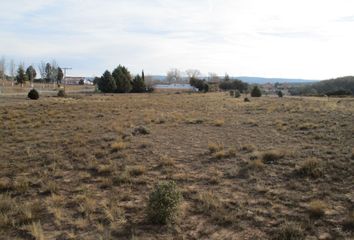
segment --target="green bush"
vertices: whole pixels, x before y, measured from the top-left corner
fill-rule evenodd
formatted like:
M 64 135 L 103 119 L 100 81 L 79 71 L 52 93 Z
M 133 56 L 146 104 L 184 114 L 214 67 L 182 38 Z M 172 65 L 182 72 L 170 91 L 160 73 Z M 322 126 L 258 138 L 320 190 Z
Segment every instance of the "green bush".
M 261 91 L 258 86 L 254 86 L 251 92 L 251 97 L 261 97 L 262 95 Z
M 33 99 L 31 100 L 35 100 L 39 99 L 39 94 L 37 90 L 33 89 L 31 90 L 30 90 L 28 94 L 28 98 Z
M 162 182 L 156 185 L 154 191 L 150 194 L 149 198 L 148 209 L 147 208 L 148 217 L 152 223 L 159 224 L 165 224 L 169 222 L 173 222 L 176 217 L 178 212 L 178 208 L 182 198 L 181 194 L 177 187 L 176 183 L 172 181 Z

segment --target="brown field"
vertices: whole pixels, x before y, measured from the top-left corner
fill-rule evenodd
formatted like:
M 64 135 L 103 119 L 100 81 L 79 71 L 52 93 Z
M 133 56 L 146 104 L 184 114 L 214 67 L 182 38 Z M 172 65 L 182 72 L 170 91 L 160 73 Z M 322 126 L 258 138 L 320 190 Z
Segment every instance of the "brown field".
M 309 239 L 354 239 L 354 99 L 296 98 L 278 98 L 272 97 L 252 98 L 249 104 L 240 99 L 232 98 L 226 93 L 192 94 L 155 93 L 151 94 L 93 95 L 79 95 L 66 98 L 44 97 L 35 102 L 21 97 L 0 97 L 0 239 L 160 239 L 273 239 L 286 240 Z M 156 183 L 163 180 L 175 180 L 184 198 L 176 222 L 165 226 L 154 225 L 146 218 L 146 207 L 150 193 Z M 137 131 L 137 126 L 147 130 L 147 134 Z

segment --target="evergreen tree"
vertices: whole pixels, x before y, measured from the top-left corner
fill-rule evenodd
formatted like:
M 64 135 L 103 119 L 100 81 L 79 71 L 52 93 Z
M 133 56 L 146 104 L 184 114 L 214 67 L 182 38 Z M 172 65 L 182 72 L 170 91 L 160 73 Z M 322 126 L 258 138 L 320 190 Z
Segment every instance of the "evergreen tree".
M 254 86 L 251 92 L 251 97 L 261 97 L 262 95 L 261 91 L 258 86 Z
M 58 66 L 57 76 L 56 80 L 58 85 L 61 84 L 62 81 L 64 76 L 63 70 L 59 67 Z
M 106 70 L 101 78 L 100 78 L 98 82 L 98 86 L 99 90 L 105 93 L 112 93 L 116 91 L 116 84 L 111 74 L 108 70 Z
M 282 98 L 283 97 L 283 93 L 280 89 L 277 93 L 278 97 Z
M 35 80 L 36 74 L 37 74 L 35 68 L 34 70 L 33 66 L 29 66 L 26 70 L 27 79 L 31 82 L 31 86 L 33 83 L 34 78 Z
M 132 82 L 131 75 L 127 68 L 123 66 L 119 65 L 112 73 L 112 75 L 115 81 L 116 87 L 116 92 L 121 93 L 127 93 L 131 91 L 132 89 Z
M 17 72 L 18 73 L 16 79 L 17 83 L 22 85 L 20 86 L 24 86 L 23 85 L 28 79 L 23 66 L 21 65 L 20 65 Z
M 203 80 L 193 77 L 191 77 L 190 80 L 190 85 L 198 89 L 199 92 L 208 92 L 209 90 L 209 85 L 205 82 L 207 81 Z
M 50 63 L 47 63 L 45 67 L 45 80 L 48 84 L 51 80 L 52 67 Z
M 146 86 L 143 78 L 138 75 L 133 79 L 132 84 L 132 92 L 137 93 L 147 92 L 146 91 Z

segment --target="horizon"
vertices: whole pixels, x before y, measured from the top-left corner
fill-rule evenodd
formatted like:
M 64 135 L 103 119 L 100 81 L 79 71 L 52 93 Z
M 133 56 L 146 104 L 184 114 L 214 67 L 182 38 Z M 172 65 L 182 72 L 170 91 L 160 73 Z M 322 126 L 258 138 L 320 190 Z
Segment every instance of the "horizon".
M 354 12 L 354 2 L 347 0 L 336 1 L 324 0 L 285 2 L 280 0 L 260 1 L 201 0 L 191 1 L 154 0 L 148 2 L 140 0 L 105 1 L 91 0 L 83 2 L 79 1 L 38 0 L 29 2 L 24 0 L 16 0 L 2 3 L 3 13 L 0 17 L 0 57 L 4 57 L 8 62 L 12 59 L 18 64 L 23 61 L 26 66 L 32 65 L 36 68 L 40 61 L 51 62 L 54 58 L 61 67 L 72 67 L 67 76 L 101 76 L 105 70 L 111 71 L 120 64 L 125 65 L 133 75 L 145 70 L 146 75 L 165 75 L 168 70 L 176 67 L 182 71 L 189 69 L 198 69 L 206 76 L 210 71 L 222 77 L 227 73 L 231 76 L 245 76 L 265 78 L 278 78 L 316 80 L 324 80 L 353 74 L 350 58 L 354 53 L 354 48 L 350 47 L 354 39 Z

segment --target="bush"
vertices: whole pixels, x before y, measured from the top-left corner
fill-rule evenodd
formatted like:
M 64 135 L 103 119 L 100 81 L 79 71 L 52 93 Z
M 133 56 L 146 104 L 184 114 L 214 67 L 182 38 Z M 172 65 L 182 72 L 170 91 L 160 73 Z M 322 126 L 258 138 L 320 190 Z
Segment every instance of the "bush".
M 261 97 L 262 95 L 261 91 L 258 86 L 254 86 L 251 92 L 251 97 Z
M 315 218 L 319 218 L 325 215 L 325 212 L 327 208 L 327 204 L 324 202 L 319 200 L 315 200 L 310 202 L 308 207 L 308 211 L 311 217 Z
M 237 98 L 241 97 L 241 94 L 239 90 L 235 90 L 234 93 L 234 97 Z
M 209 90 L 209 86 L 205 80 L 203 80 L 192 77 L 191 79 L 190 77 L 190 85 L 198 89 L 199 92 L 208 92 Z
M 148 217 L 152 223 L 159 224 L 165 224 L 174 220 L 178 212 L 178 208 L 182 198 L 181 194 L 177 188 L 176 183 L 172 181 L 167 182 L 162 182 L 155 186 L 155 190 L 150 194 L 149 198 L 148 209 L 147 208 Z
M 305 239 L 305 236 L 303 230 L 300 226 L 293 224 L 285 224 L 285 225 L 281 227 L 278 231 L 273 234 L 273 240 L 301 240 Z
M 39 94 L 37 90 L 33 89 L 31 90 L 30 90 L 28 94 L 28 98 L 33 99 L 31 100 L 35 100 L 39 99 Z
M 250 102 L 250 99 L 246 97 L 245 99 L 244 97 L 244 102 Z
M 265 164 L 271 164 L 275 163 L 279 160 L 283 158 L 285 155 L 282 151 L 276 150 L 270 150 L 272 151 L 268 151 L 264 153 L 263 154 L 262 159 Z
M 58 92 L 57 96 L 60 97 L 66 97 L 66 95 L 65 90 L 61 89 L 58 91 Z
M 309 158 L 302 162 L 298 168 L 296 170 L 297 174 L 304 177 L 309 176 L 307 177 L 318 178 L 322 176 L 323 176 L 324 172 L 323 166 L 319 160 L 311 158 Z
M 279 90 L 277 93 L 278 97 L 282 98 L 283 96 L 283 92 Z

